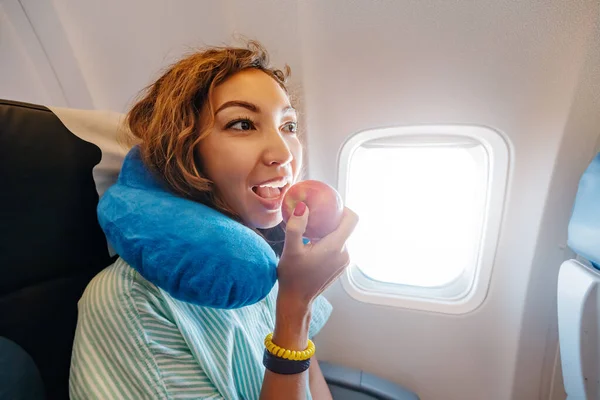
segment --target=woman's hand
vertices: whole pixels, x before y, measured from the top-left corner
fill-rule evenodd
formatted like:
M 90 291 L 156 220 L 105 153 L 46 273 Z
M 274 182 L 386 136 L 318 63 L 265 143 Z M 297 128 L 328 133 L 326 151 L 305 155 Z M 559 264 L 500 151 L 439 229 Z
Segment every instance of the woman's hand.
M 342 273 L 349 263 L 349 256 L 345 244 L 348 238 L 353 231 L 358 221 L 357 215 L 349 209 L 345 208 L 341 222 L 336 230 L 317 242 L 304 245 L 303 236 L 307 225 L 309 212 L 304 203 L 298 203 L 295 211 L 287 223 L 284 249 L 278 267 L 279 290 L 276 307 L 276 319 L 272 342 L 286 349 L 293 350 L 306 350 L 311 314 L 311 306 L 314 299 L 318 296 Z M 306 398 L 306 373 L 288 375 L 278 374 L 266 370 L 260 398 L 262 400 L 280 399 L 284 392 L 286 399 L 297 400 Z M 331 395 L 323 379 L 313 395 L 331 399 Z M 314 376 L 311 389 L 316 388 Z M 315 367 L 311 367 L 314 372 Z
M 344 270 L 349 265 L 350 259 L 346 246 L 346 242 L 358 223 L 358 216 L 348 208 L 344 209 L 342 219 L 337 229 L 317 242 L 305 245 L 302 240 L 308 221 L 310 211 L 303 203 L 299 203 L 294 213 L 287 222 L 284 249 L 278 267 L 279 297 L 289 305 L 301 307 L 310 307 L 312 301 L 326 289 Z M 302 208 L 305 208 L 304 212 L 298 216 Z

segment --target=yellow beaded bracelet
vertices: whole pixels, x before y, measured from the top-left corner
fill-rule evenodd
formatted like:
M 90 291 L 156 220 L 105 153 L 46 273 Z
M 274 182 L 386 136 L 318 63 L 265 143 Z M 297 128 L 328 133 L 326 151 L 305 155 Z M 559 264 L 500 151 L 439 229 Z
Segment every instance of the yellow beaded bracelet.
M 273 333 L 269 333 L 265 338 L 264 343 L 266 349 L 270 353 L 275 356 L 285 359 L 299 361 L 303 361 L 309 359 L 315 355 L 316 349 L 314 343 L 308 338 L 308 345 L 306 349 L 302 351 L 294 351 L 282 348 L 283 347 L 278 346 L 272 342 Z

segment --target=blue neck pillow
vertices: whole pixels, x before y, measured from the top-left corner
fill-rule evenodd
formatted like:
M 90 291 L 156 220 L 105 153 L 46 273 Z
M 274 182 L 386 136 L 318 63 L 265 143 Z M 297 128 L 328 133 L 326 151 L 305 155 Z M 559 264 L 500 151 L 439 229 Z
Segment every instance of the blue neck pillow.
M 165 184 L 142 163 L 140 148 L 136 146 L 126 155 L 117 183 L 110 187 L 100 200 L 97 211 L 99 222 L 109 242 L 120 256 L 146 279 L 166 291 L 176 299 L 203 306 L 228 309 L 251 305 L 265 298 L 276 282 L 278 257 L 266 241 L 254 231 L 206 205 L 177 196 L 168 190 Z
M 599 152 L 586 170 L 580 180 L 571 218 L 568 227 L 568 244 L 571 249 L 581 256 L 589 260 L 595 268 L 600 269 L 600 154 Z

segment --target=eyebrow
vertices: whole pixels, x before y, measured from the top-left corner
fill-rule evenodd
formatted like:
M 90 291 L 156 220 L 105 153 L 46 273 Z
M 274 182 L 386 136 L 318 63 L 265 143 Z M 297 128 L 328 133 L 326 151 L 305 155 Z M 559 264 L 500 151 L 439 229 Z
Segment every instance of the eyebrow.
M 227 108 L 234 107 L 239 107 L 247 109 L 252 112 L 256 113 L 260 113 L 260 108 L 254 104 L 243 101 L 236 100 L 232 101 L 228 101 L 223 104 L 216 110 L 215 115 L 221 111 Z M 289 112 L 287 111 L 292 111 L 297 112 L 292 106 L 287 106 L 282 109 L 283 114 Z

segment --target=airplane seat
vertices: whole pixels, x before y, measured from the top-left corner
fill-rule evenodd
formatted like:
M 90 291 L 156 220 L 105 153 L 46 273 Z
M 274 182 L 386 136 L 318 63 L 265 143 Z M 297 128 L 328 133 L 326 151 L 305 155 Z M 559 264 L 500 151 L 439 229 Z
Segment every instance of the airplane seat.
M 557 303 L 559 338 L 562 372 L 567 399 L 600 399 L 600 269 L 600 152 L 593 160 L 584 173 L 580 181 L 568 229 L 568 245 L 578 255 L 578 259 L 567 260 L 560 266 L 557 289 Z
M 38 105 L 0 100 L 0 256 L 0 337 L 13 343 L 11 352 L 1 347 L 0 361 L 15 366 L 29 356 L 38 368 L 47 399 L 68 399 L 68 380 L 72 346 L 77 316 L 77 302 L 90 279 L 101 270 L 112 263 L 105 237 L 97 221 L 96 208 L 99 197 L 92 171 L 104 157 L 99 146 L 72 133 L 49 108 Z M 20 389 L 0 388 L 0 393 L 15 393 Z M 0 369 L 0 376 L 11 371 Z M 17 345 L 21 348 L 21 352 L 14 350 Z M 0 378 L 3 385 L 7 382 Z M 118 175 L 118 169 L 112 173 Z
M 0 271 L 3 275 L 0 279 L 0 398 L 39 399 L 68 399 L 68 382 L 72 346 L 77 318 L 77 303 L 90 279 L 116 259 L 97 221 L 96 206 L 104 191 L 116 181 L 126 150 L 116 139 L 123 115 L 111 112 L 57 108 L 0 99 Z M 358 370 L 323 362 L 323 372 L 335 399 L 362 400 L 382 399 L 419 400 L 416 395 L 393 383 Z

